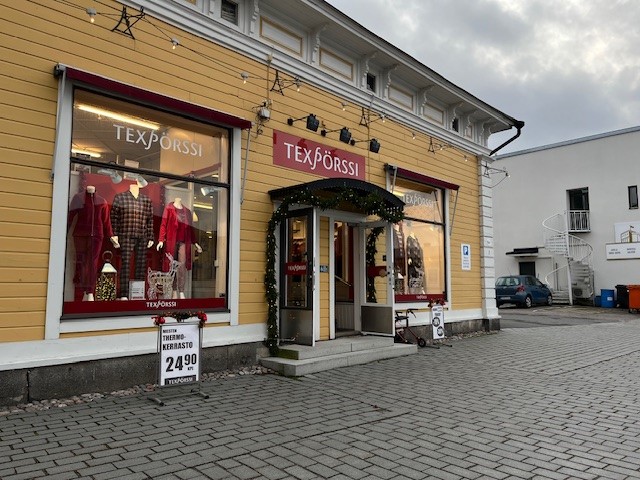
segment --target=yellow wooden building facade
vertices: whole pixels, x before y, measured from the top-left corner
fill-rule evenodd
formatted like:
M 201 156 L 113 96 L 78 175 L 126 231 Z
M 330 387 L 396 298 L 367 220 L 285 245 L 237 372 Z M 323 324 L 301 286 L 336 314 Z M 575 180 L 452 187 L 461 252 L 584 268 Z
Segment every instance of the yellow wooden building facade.
M 211 365 L 228 366 L 222 358 L 240 352 L 244 363 L 255 363 L 255 351 L 268 336 L 269 303 L 265 297 L 265 275 L 269 259 L 275 260 L 279 338 L 311 344 L 332 339 L 344 332 L 392 333 L 394 309 L 418 308 L 415 325 L 430 326 L 429 305 L 443 302 L 448 333 L 485 328 L 498 318 L 493 295 L 491 192 L 484 174 L 490 134 L 524 125 L 463 90 L 357 24 L 322 0 L 185 0 L 133 2 L 64 0 L 0 1 L 2 63 L 0 149 L 0 376 L 48 367 L 147 355 L 155 352 L 157 334 L 151 317 L 166 311 L 205 311 L 209 320 L 202 336 L 205 349 L 225 349 Z M 185 268 L 172 279 L 173 285 L 150 293 L 150 271 L 164 272 L 171 235 L 162 237 L 163 218 L 172 213 L 184 214 L 179 199 L 187 206 L 189 230 L 180 230 L 175 254 Z M 145 239 L 128 240 L 115 214 L 118 194 L 148 197 L 153 209 Z M 85 202 L 75 211 L 73 200 L 90 197 L 95 213 L 102 202 L 111 224 L 88 247 L 77 233 Z M 274 229 L 276 250 L 266 241 L 269 223 L 278 207 L 289 201 L 287 217 Z M 398 223 L 380 221 L 379 210 L 390 212 L 403 207 L 405 219 Z M 339 198 L 329 209 L 300 201 L 311 191 L 317 201 Z M 118 272 L 110 276 L 104 267 L 111 261 Z M 377 309 L 384 306 L 380 325 Z

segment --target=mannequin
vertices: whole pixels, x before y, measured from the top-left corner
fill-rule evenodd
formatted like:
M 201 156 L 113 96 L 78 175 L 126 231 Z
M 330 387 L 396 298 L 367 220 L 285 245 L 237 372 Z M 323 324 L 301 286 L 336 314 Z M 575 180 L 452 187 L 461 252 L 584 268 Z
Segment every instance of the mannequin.
M 119 272 L 118 298 L 122 300 L 128 299 L 131 256 L 135 255 L 135 267 L 134 280 L 145 280 L 147 264 L 147 257 L 146 250 L 153 245 L 153 214 L 152 203 L 149 197 L 140 192 L 140 186 L 137 182 L 129 186 L 129 190 L 115 195 L 111 211 L 111 221 L 116 240 L 121 246 L 122 263 Z
M 187 271 L 192 269 L 191 252 L 192 244 L 198 253 L 202 253 L 202 249 L 196 240 L 196 233 L 192 223 L 192 213 L 187 207 L 183 205 L 181 198 L 176 197 L 172 203 L 170 203 L 165 207 L 160 228 L 157 249 L 159 251 L 166 245 L 167 251 L 181 264 L 176 273 L 176 277 L 174 282 L 173 297 L 182 299 L 186 298 L 184 293 Z M 163 257 L 163 271 L 169 271 L 169 258 Z
M 394 252 L 393 256 L 394 260 L 395 288 L 395 294 L 405 294 L 406 259 L 405 256 L 405 241 L 402 222 L 393 225 L 393 246 Z
M 99 266 L 100 255 L 104 236 L 109 237 L 116 248 L 119 246 L 117 240 L 114 236 L 109 215 L 108 205 L 105 199 L 96 193 L 96 186 L 88 185 L 85 190 L 77 193 L 72 199 L 69 207 L 68 224 L 68 230 L 72 232 L 76 254 L 75 263 L 74 282 L 78 288 L 82 289 L 83 295 L 82 301 L 93 301 Z
M 423 250 L 418 240 L 412 231 L 407 238 L 406 254 L 407 252 L 407 267 L 409 293 L 414 294 L 425 294 L 424 275 L 424 269 Z

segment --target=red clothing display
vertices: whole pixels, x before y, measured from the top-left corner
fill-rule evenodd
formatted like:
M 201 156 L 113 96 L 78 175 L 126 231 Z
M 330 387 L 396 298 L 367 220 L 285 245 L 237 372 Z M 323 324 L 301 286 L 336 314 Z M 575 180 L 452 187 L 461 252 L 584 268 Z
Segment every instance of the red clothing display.
M 72 229 L 75 251 L 75 268 L 73 280 L 79 295 L 90 293 L 94 293 L 98 274 L 101 249 L 104 237 L 113 237 L 113 232 L 109 212 L 109 207 L 105 199 L 97 194 L 84 191 L 77 194 L 73 197 L 69 207 L 68 224 L 68 229 Z
M 196 242 L 196 233 L 192 223 L 192 214 L 190 210 L 184 206 L 180 209 L 176 208 L 174 204 L 170 203 L 165 207 L 160 228 L 158 241 L 164 243 L 165 251 L 177 258 L 176 246 L 178 242 L 184 243 L 186 248 L 185 268 L 190 271 L 192 266 L 191 253 L 191 245 Z M 163 262 L 163 270 L 168 271 L 170 267 L 168 258 L 164 255 Z M 180 240 L 179 235 L 184 238 Z
M 113 236 L 113 232 L 109 212 L 109 207 L 106 200 L 96 193 L 91 194 L 85 191 L 77 194 L 73 197 L 69 207 L 68 228 L 71 228 L 73 221 L 77 219 L 73 229 L 72 235 L 75 237 L 80 236 L 91 236 L 103 239 L 105 236 L 109 238 Z

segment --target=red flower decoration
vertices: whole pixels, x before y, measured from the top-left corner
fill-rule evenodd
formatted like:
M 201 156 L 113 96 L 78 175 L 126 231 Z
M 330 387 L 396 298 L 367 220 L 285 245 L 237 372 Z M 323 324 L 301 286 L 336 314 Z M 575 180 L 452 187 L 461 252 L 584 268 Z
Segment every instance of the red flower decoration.
M 199 327 L 203 328 L 205 323 L 207 322 L 207 316 L 205 312 L 201 311 L 195 312 L 190 311 L 186 312 L 166 312 L 161 315 L 155 316 L 152 317 L 155 325 L 157 326 L 165 323 L 165 317 L 170 317 L 176 319 L 177 323 L 181 323 L 190 318 L 195 317 L 199 319 Z

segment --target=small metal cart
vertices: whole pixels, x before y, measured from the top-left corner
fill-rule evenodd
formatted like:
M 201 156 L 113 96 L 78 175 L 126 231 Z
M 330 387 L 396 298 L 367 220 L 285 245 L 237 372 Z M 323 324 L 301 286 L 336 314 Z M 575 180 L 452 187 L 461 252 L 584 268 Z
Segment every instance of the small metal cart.
M 402 343 L 413 343 L 413 341 L 409 340 L 408 335 L 414 338 L 419 347 L 424 347 L 427 345 L 426 340 L 415 333 L 409 325 L 409 316 L 412 315 L 415 317 L 415 312 L 411 309 L 404 310 L 395 310 L 395 336 L 396 340 Z

